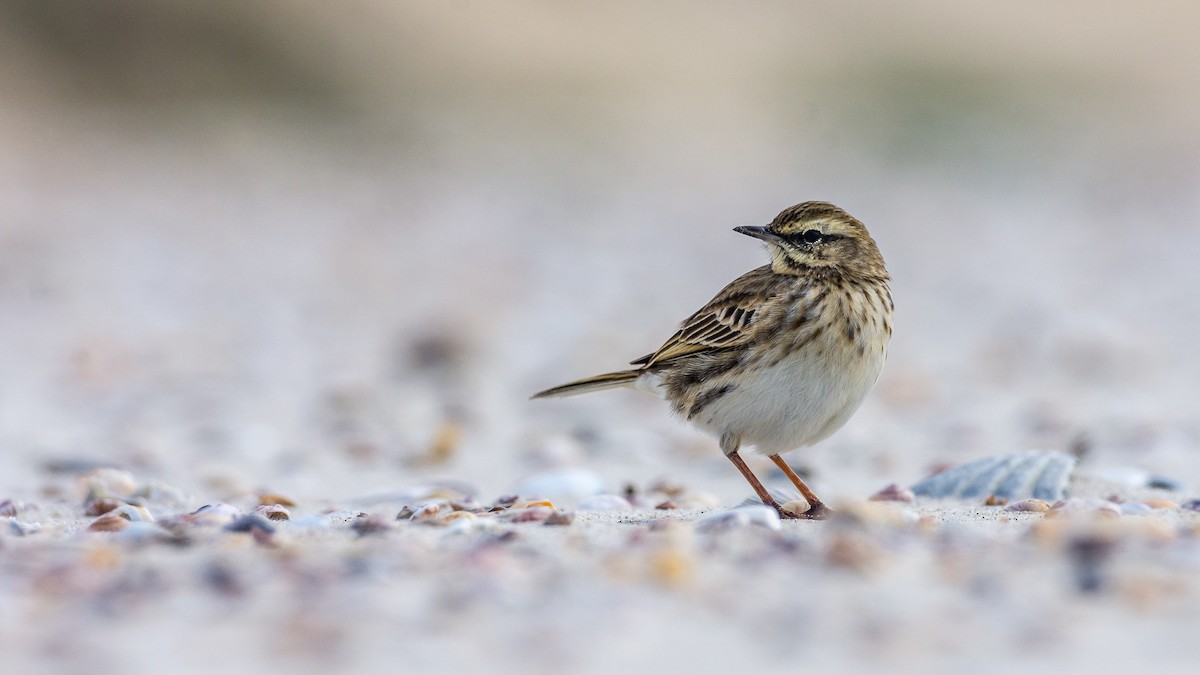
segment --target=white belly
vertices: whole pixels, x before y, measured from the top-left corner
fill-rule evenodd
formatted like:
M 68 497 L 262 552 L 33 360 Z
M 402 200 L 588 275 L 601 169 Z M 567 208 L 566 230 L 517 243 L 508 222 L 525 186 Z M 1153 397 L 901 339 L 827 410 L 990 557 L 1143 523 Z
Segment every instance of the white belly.
M 737 386 L 706 409 L 691 422 L 717 435 L 731 434 L 739 438 L 743 447 L 752 446 L 762 454 L 776 454 L 811 445 L 826 438 L 842 426 L 858 408 L 876 381 L 884 363 L 885 353 L 882 349 L 860 356 L 855 349 L 853 354 L 845 353 L 846 359 L 813 354 L 811 350 L 803 350 L 774 366 L 757 371 L 757 376 L 735 381 Z M 835 343 L 827 346 L 835 350 L 845 347 Z

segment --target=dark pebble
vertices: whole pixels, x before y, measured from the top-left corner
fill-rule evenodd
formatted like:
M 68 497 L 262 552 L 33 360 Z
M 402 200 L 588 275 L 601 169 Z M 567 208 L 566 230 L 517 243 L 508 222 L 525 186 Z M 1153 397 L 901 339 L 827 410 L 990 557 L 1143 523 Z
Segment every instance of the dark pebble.
M 1180 507 L 1181 510 L 1193 511 L 1200 511 L 1200 499 L 1191 499 L 1181 504 Z
M 275 526 L 267 519 L 257 515 L 246 515 L 239 518 L 225 527 L 225 531 L 244 533 L 252 533 L 259 531 L 270 534 L 275 532 Z
M 1184 488 L 1181 482 L 1174 479 L 1162 476 L 1151 476 L 1147 481 L 1146 486 L 1149 488 L 1166 490 L 1176 492 L 1182 491 Z

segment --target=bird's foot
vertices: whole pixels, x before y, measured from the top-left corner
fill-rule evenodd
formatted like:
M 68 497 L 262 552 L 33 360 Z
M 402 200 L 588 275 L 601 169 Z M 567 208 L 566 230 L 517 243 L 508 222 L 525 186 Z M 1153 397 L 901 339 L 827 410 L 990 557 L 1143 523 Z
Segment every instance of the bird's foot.
M 810 520 L 826 520 L 834 514 L 834 510 L 825 505 L 823 502 L 817 501 L 811 504 L 809 510 L 799 515 L 800 518 Z

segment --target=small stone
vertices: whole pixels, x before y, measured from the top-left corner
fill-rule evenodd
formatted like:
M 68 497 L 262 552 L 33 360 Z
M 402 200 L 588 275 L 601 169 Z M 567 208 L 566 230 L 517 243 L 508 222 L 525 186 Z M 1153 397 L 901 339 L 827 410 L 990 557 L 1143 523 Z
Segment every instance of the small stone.
M 36 533 L 42 529 L 41 523 L 28 523 L 19 521 L 16 517 L 9 517 L 9 530 L 15 536 L 24 537 Z
M 138 489 L 138 483 L 136 478 L 131 472 L 113 468 L 98 468 L 80 476 L 76 479 L 76 484 L 85 497 L 118 495 L 123 496 L 130 496 Z
M 780 509 L 789 514 L 796 516 L 801 516 L 806 513 L 811 509 L 811 505 L 804 499 L 785 501 L 780 505 Z
M 655 579 L 661 583 L 671 586 L 676 586 L 684 584 L 691 580 L 695 566 L 694 561 L 691 557 L 680 551 L 672 549 L 666 549 L 659 552 L 651 557 L 650 562 Z
M 575 513 L 571 511 L 556 511 L 549 515 L 544 522 L 544 525 L 551 526 L 567 526 L 572 524 L 575 518 Z
M 911 503 L 915 501 L 915 496 L 912 490 L 902 487 L 895 483 L 892 483 L 870 496 L 868 501 L 885 501 Z
M 277 504 L 270 504 L 257 506 L 252 513 L 266 518 L 272 521 L 287 521 L 291 519 L 291 514 L 284 506 Z
M 1047 513 L 1048 518 L 1090 516 L 1104 518 L 1119 518 L 1122 514 L 1120 506 L 1106 500 L 1098 499 L 1071 498 L 1055 502 Z
M 555 509 L 555 505 L 551 501 L 544 499 L 537 499 L 539 500 L 525 501 L 521 501 L 513 505 L 513 509 L 521 509 L 539 507 L 544 507 L 552 509 Z
M 258 494 L 259 506 L 270 506 L 277 505 L 285 507 L 296 507 L 296 502 L 292 499 L 284 495 L 267 492 Z
M 98 516 L 103 515 L 115 510 L 125 503 L 121 501 L 113 498 L 97 498 L 88 501 L 85 505 L 84 511 L 86 515 L 93 516 Z
M 1179 504 L 1171 500 L 1159 498 L 1149 498 L 1142 501 L 1142 503 L 1154 510 L 1162 509 L 1174 509 L 1179 508 Z
M 631 512 L 633 508 L 630 502 L 621 496 L 610 494 L 602 494 L 591 497 L 580 502 L 577 508 L 581 511 L 590 512 Z
M 1141 502 L 1127 502 L 1119 505 L 1120 511 L 1123 515 L 1146 515 L 1152 513 L 1154 509 L 1146 504 Z
M 1044 500 L 1034 498 L 1030 498 L 1012 504 L 1005 507 L 1004 510 L 1010 512 L 1040 512 L 1042 513 L 1050 511 L 1050 505 Z
M 152 522 L 138 521 L 140 522 L 129 522 L 126 528 L 122 530 L 118 536 L 121 541 L 143 544 L 161 541 L 165 542 L 186 543 L 187 539 L 175 536 L 157 524 Z
M 880 530 L 884 529 L 915 526 L 920 518 L 914 511 L 896 503 L 862 501 L 840 503 L 829 520 L 841 530 Z
M 1009 500 L 1007 498 L 998 496 L 994 494 L 985 499 L 984 506 L 1003 506 L 1007 505 Z
M 1091 535 L 1080 537 L 1070 542 L 1068 549 L 1069 556 L 1073 564 L 1077 589 L 1083 593 L 1094 593 L 1104 589 L 1107 579 L 1107 563 L 1114 547 L 1114 542 L 1110 537 Z
M 405 504 L 397 514 L 395 520 L 407 520 L 411 518 L 415 512 L 415 509 L 411 506 Z
M 376 534 L 387 531 L 392 528 L 391 522 L 379 513 L 356 518 L 351 525 L 351 530 L 360 536 L 364 536 Z
M 490 510 L 504 510 L 510 508 L 520 500 L 519 495 L 505 495 L 497 498 Z
M 509 510 L 509 522 L 517 523 L 538 522 L 543 522 L 556 512 L 554 509 L 543 506 L 536 506 L 528 508 Z
M 458 499 L 449 501 L 449 507 L 455 511 L 482 512 L 486 510 L 472 497 L 465 497 Z
M 655 510 L 675 510 L 679 508 L 675 501 L 671 499 L 666 500 L 661 502 L 655 506 Z
M 271 534 L 275 532 L 275 526 L 268 520 L 262 516 L 250 514 L 240 517 L 225 527 L 226 531 L 238 533 L 260 533 Z
M 591 496 L 603 493 L 605 489 L 604 480 L 596 473 L 588 469 L 571 468 L 546 471 L 532 475 L 522 480 L 518 486 L 518 494 L 530 495 L 566 504 L 577 504 Z
M 12 499 L 5 499 L 0 502 L 0 517 L 15 517 L 18 512 L 18 506 Z
M 1158 475 L 1151 475 L 1146 482 L 1146 487 L 1154 489 L 1158 489 L 1176 492 L 1183 491 L 1184 487 L 1180 481 L 1170 478 Z
M 146 506 L 139 504 L 120 503 L 114 510 L 108 512 L 112 515 L 117 515 L 133 522 L 155 522 L 155 518 Z
M 664 479 L 656 481 L 648 487 L 647 492 L 656 492 L 661 493 L 672 499 L 677 498 L 684 494 L 686 490 L 682 485 Z
M 696 521 L 695 528 L 698 532 L 712 533 L 744 528 L 752 526 L 764 527 L 770 530 L 779 531 L 782 527 L 779 515 L 774 509 L 763 505 L 749 505 L 738 507 L 706 516 Z
M 883 560 L 885 552 L 883 548 L 871 537 L 862 532 L 842 532 L 831 537 L 825 555 L 826 563 L 832 567 L 847 569 L 862 573 L 868 572 L 880 566 Z
M 415 510 L 409 519 L 412 522 L 431 524 L 438 524 L 438 516 L 441 511 L 441 505 L 436 503 L 430 503 L 422 506 Z
M 226 526 L 236 521 L 238 517 L 242 515 L 240 510 L 228 504 L 217 503 L 203 506 L 184 516 L 181 520 L 188 524 L 200 526 Z
M 117 515 L 105 515 L 98 518 L 89 525 L 87 529 L 92 532 L 118 532 L 128 527 L 130 521 Z
M 722 502 L 720 498 L 713 494 L 705 492 L 693 492 L 689 491 L 677 497 L 672 497 L 682 509 L 715 509 L 722 507 Z
M 447 523 L 458 520 L 474 520 L 478 517 L 473 513 L 469 511 L 460 511 L 453 511 L 447 514 L 443 519 Z
M 1200 499 L 1192 499 L 1182 503 L 1179 508 L 1186 511 L 1200 511 Z

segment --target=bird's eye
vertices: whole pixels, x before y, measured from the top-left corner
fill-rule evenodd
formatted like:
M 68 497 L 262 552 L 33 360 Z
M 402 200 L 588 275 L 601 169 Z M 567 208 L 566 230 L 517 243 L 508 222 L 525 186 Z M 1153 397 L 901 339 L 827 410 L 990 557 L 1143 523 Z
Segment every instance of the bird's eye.
M 819 242 L 823 239 L 823 235 L 819 230 L 811 229 L 806 231 L 802 235 L 802 239 L 805 243 L 812 244 Z

